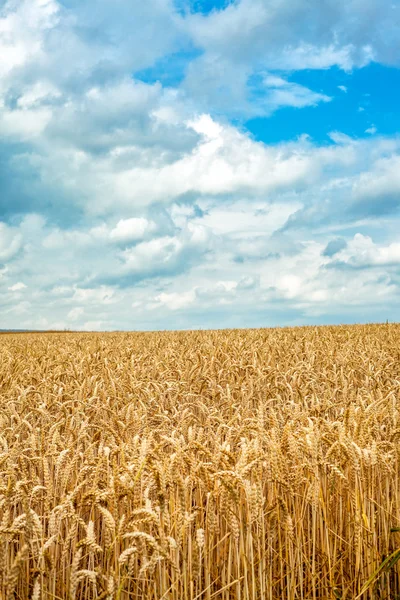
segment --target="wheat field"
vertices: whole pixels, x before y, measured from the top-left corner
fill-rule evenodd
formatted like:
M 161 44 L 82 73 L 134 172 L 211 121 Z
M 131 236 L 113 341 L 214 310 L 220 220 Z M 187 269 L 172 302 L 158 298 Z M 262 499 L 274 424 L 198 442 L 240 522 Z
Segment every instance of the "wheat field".
M 400 571 L 397 564 L 371 580 L 380 563 L 400 546 L 400 479 L 400 324 L 190 332 L 8 334 L 0 336 L 0 600 L 33 599 L 258 600 L 315 599 L 400 598 Z

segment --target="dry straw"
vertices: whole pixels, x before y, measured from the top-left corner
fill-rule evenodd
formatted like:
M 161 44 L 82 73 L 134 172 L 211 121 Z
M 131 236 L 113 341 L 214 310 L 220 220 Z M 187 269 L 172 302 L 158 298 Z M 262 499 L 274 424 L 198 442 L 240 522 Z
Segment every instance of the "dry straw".
M 179 333 L 3 335 L 0 339 L 0 599 L 229 600 L 307 600 L 369 598 L 400 599 L 399 563 L 392 559 L 400 545 L 400 411 L 400 325 L 366 326 Z

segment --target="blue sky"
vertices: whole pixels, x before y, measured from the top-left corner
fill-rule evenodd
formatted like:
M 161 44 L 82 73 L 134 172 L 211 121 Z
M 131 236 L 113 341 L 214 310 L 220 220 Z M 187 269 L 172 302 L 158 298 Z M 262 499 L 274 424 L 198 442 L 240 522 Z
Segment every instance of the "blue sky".
M 122 0 L 0 0 L 0 328 L 149 329 L 266 326 L 400 320 L 400 39 L 400 2 L 389 0 L 148 0 L 145 4 Z
M 400 131 L 400 112 L 399 108 L 400 88 L 400 69 L 376 63 L 371 63 L 365 67 L 346 73 L 336 68 L 321 70 L 306 70 L 291 74 L 289 80 L 332 97 L 332 101 L 320 105 L 316 108 L 312 106 L 303 108 L 300 113 L 290 107 L 277 111 L 269 118 L 257 117 L 246 122 L 245 126 L 259 140 L 269 143 L 278 143 L 283 140 L 290 140 L 305 133 L 318 143 L 330 143 L 329 133 L 336 130 L 354 138 L 362 138 L 372 134 L 373 127 L 379 135 L 393 136 Z

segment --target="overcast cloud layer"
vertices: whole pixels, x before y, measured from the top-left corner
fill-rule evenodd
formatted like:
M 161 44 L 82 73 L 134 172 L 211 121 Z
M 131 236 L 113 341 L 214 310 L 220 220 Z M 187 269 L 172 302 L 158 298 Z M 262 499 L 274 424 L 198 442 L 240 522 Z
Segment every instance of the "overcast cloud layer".
M 400 66 L 400 2 L 391 0 L 243 0 L 215 4 L 167 0 L 85 0 L 0 0 L 0 328 L 146 329 L 256 326 L 400 320 L 400 138 L 395 130 L 381 135 L 373 110 L 375 83 L 354 108 L 354 119 L 370 105 L 364 134 L 353 136 L 346 125 L 353 117 L 341 115 L 340 102 L 351 94 L 353 77 L 361 70 L 375 66 L 396 73 Z M 303 134 L 270 144 L 264 135 L 282 112 L 302 123 Z M 308 135 L 312 120 L 329 109 L 336 125 L 318 140 Z M 396 85 L 379 93 L 400 96 Z M 324 86 L 341 76 L 345 84 Z M 259 131 L 247 125 L 252 121 L 262 125 Z

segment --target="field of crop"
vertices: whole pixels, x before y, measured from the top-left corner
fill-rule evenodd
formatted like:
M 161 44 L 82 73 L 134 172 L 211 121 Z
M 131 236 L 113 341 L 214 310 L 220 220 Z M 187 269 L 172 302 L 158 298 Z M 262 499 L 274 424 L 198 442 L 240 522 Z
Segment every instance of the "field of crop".
M 0 336 L 0 600 L 35 599 L 254 600 L 356 598 L 383 560 L 400 546 L 400 491 L 400 324 L 210 332 L 78 334 L 13 334 Z M 361 598 L 400 599 L 400 562 L 373 579 Z

